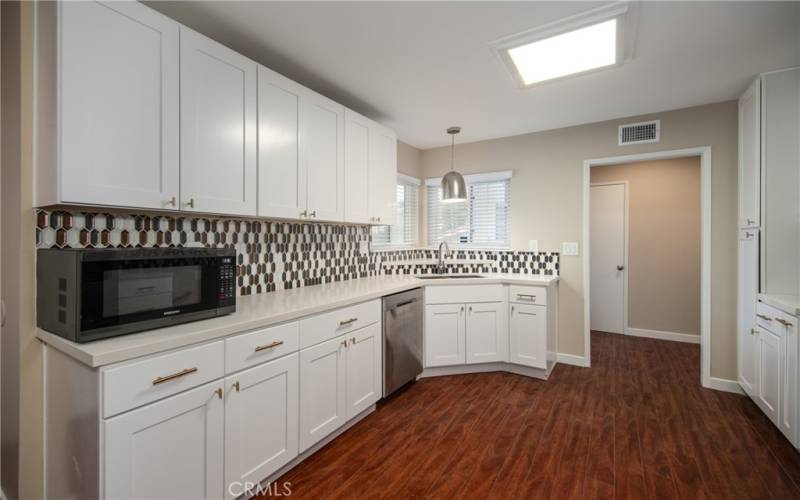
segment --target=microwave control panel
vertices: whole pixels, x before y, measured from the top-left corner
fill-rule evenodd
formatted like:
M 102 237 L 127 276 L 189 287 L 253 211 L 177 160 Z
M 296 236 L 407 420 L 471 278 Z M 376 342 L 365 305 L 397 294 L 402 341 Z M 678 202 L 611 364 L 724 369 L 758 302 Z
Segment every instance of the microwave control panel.
M 236 286 L 236 280 L 234 258 L 222 258 L 219 270 L 220 274 L 219 285 L 220 283 L 219 296 L 220 300 L 226 302 L 235 302 Z

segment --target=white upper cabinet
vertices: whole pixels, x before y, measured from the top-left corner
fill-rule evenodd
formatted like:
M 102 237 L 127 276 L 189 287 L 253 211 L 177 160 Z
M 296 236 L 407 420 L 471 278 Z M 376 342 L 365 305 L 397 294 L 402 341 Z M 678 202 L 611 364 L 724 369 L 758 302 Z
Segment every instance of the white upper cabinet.
M 308 218 L 330 221 L 344 221 L 344 107 L 318 94 L 308 91 L 302 102 L 301 139 L 304 143 L 307 178 L 307 196 Z
M 760 177 L 761 155 L 760 146 L 761 142 L 760 133 L 760 79 L 757 79 L 742 96 L 739 101 L 739 228 L 754 228 L 760 225 Z
M 241 215 L 256 215 L 257 207 L 256 158 L 257 66 L 254 62 L 218 43 L 186 28 L 181 28 L 181 206 L 182 210 Z
M 368 223 L 376 216 L 370 214 L 370 135 L 371 121 L 364 117 L 347 109 L 345 115 L 345 221 L 356 223 Z
M 306 89 L 295 82 L 263 66 L 258 67 L 258 197 L 258 216 L 285 218 L 300 218 L 306 210 L 306 167 L 300 140 L 301 102 Z
M 57 125 L 39 136 L 39 195 L 36 204 L 76 203 L 159 209 L 175 209 L 179 192 L 179 63 L 179 24 L 136 2 L 64 2 L 57 5 L 60 10 L 60 40 L 44 40 L 49 33 L 39 32 L 39 50 L 60 55 L 60 61 L 45 68 L 45 52 L 40 52 L 39 106 L 47 106 L 54 97 L 42 88 L 60 81 L 60 89 L 52 89 L 59 111 L 40 109 L 40 113 L 57 115 Z M 57 67 L 60 74 L 58 78 L 51 73 Z
M 397 172 L 397 139 L 394 132 L 376 123 L 372 124 L 370 138 L 371 161 L 369 183 L 370 208 L 371 216 L 376 219 L 370 222 L 388 225 L 395 223 Z

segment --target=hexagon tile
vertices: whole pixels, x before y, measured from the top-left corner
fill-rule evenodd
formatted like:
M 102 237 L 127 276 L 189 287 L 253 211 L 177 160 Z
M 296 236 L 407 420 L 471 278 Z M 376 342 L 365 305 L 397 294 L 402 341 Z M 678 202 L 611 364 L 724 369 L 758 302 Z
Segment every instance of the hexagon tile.
M 37 210 L 36 215 L 36 244 L 38 248 L 128 248 L 201 246 L 206 247 L 231 247 L 237 250 L 237 270 L 239 294 L 246 295 L 334 282 L 376 275 L 433 273 L 431 261 L 436 253 L 430 249 L 361 252 L 362 247 L 369 248 L 371 240 L 369 226 L 203 218 Z M 455 250 L 448 267 L 450 272 L 500 272 L 551 275 L 558 275 L 560 254 L 506 251 Z

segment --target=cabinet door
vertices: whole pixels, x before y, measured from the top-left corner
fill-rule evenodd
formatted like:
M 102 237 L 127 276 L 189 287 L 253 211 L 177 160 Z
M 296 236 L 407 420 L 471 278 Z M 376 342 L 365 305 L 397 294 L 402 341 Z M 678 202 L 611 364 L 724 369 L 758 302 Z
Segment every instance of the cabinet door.
M 257 483 L 268 477 L 298 455 L 298 389 L 299 355 L 295 353 L 226 378 L 225 452 L 226 498 L 235 498 L 234 493 L 239 493 L 239 489 L 229 490 L 231 483 Z
M 286 218 L 299 218 L 306 209 L 306 167 L 300 143 L 300 118 L 302 94 L 307 91 L 302 86 L 262 66 L 258 66 L 258 212 L 259 216 Z
M 104 421 L 104 498 L 123 499 L 217 499 L 223 497 L 223 456 L 224 406 L 222 398 L 222 380 L 177 395 Z
M 307 166 L 307 205 L 310 218 L 331 221 L 344 221 L 344 107 L 318 94 L 309 91 L 304 95 L 303 104 L 304 109 L 301 124 L 301 141 L 304 142 L 305 158 Z
M 357 331 L 348 336 L 347 361 L 347 420 L 351 419 L 372 405 L 382 396 L 382 344 L 381 324 L 377 323 Z
M 510 362 L 542 369 L 547 369 L 547 323 L 546 306 L 519 304 L 512 304 L 510 308 L 510 325 L 509 329 L 510 339 Z
M 300 452 L 304 451 L 325 437 L 346 422 L 346 350 L 344 335 L 300 351 Z
M 96 204 L 174 210 L 173 197 L 177 201 L 179 184 L 179 24 L 136 2 L 65 2 L 60 5 L 60 143 L 60 201 L 67 203 Z
M 798 437 L 796 429 L 797 425 L 797 347 L 797 319 L 785 314 L 782 320 L 784 334 L 783 338 L 782 383 L 782 399 L 780 407 L 780 416 L 779 427 L 786 437 L 796 446 Z
M 778 423 L 779 417 L 781 390 L 781 362 L 782 358 L 781 351 L 781 338 L 765 329 L 759 329 L 759 361 L 758 388 L 756 402 L 761 409 L 773 422 Z
M 181 35 L 181 208 L 185 210 L 238 215 L 256 215 L 256 161 L 257 67 L 256 63 L 218 43 L 186 28 L 181 28 Z
M 465 353 L 465 306 L 461 304 L 445 304 L 443 305 L 426 305 L 425 310 L 425 358 L 427 367 L 454 365 L 464 364 L 466 360 Z
M 370 215 L 376 219 L 372 221 L 385 225 L 395 223 L 397 172 L 397 142 L 396 135 L 390 130 L 377 124 L 372 124 L 370 136 L 370 148 L 371 152 L 369 192 L 370 196 Z
M 345 221 L 356 223 L 369 223 L 376 216 L 370 213 L 370 129 L 371 123 L 367 118 L 349 110 L 345 110 Z
M 758 229 L 739 229 L 738 275 L 737 299 L 738 303 L 737 315 L 738 349 L 738 380 L 744 391 L 754 398 L 757 385 L 758 367 L 758 336 L 754 333 L 758 282 L 758 244 L 757 239 Z
M 760 146 L 761 142 L 760 133 L 760 79 L 756 79 L 739 100 L 739 218 L 739 227 L 758 227 L 760 223 L 760 177 L 761 153 Z
M 508 335 L 507 312 L 505 303 L 478 303 L 474 304 L 467 304 L 466 331 L 466 364 L 507 361 L 508 357 Z

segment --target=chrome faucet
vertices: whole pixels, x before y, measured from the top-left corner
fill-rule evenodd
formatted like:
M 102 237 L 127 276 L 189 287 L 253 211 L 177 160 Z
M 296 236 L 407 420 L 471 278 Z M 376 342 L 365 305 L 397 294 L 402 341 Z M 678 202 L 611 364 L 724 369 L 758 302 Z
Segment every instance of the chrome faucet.
M 440 244 L 438 248 L 438 258 L 437 271 L 440 273 L 444 273 L 445 270 L 444 257 L 451 254 L 448 244 L 443 240 Z M 446 254 L 443 254 L 442 247 L 446 248 Z

